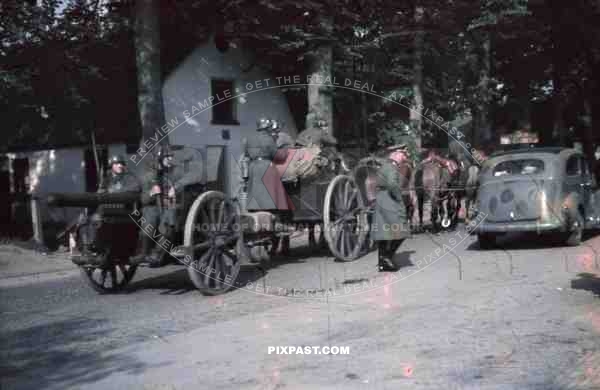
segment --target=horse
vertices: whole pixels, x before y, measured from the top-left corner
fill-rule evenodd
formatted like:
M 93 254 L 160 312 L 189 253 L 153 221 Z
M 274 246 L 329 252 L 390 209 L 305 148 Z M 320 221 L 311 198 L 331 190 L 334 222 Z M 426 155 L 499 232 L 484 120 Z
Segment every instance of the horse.
M 448 220 L 449 211 L 448 202 L 444 204 L 443 200 L 448 200 L 450 194 L 448 190 L 451 174 L 444 164 L 450 160 L 445 160 L 431 152 L 429 157 L 420 163 L 419 168 L 415 171 L 414 184 L 417 200 L 417 205 L 419 216 L 419 229 L 423 230 L 423 219 L 424 213 L 423 208 L 426 197 L 431 201 L 431 220 L 434 231 L 438 231 L 442 225 L 437 220 L 443 210 L 444 215 L 443 220 Z
M 448 207 L 450 224 L 450 228 L 454 228 L 458 225 L 460 210 L 462 205 L 462 201 L 466 196 L 466 189 L 469 178 L 469 170 L 471 166 L 465 159 L 458 159 L 450 160 L 446 159 L 445 165 L 447 166 L 448 162 L 456 163 L 456 168 L 454 172 L 449 174 L 450 179 L 448 185 L 450 187 L 448 190 Z

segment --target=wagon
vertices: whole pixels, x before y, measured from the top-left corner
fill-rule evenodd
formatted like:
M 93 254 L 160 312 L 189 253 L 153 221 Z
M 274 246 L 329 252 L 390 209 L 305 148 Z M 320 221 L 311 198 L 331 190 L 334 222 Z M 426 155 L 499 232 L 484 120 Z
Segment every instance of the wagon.
M 533 232 L 538 234 L 551 233 L 558 235 L 565 244 L 575 246 L 580 243 L 584 229 L 597 228 L 600 224 L 600 195 L 596 181 L 583 154 L 573 149 L 553 147 L 546 147 L 507 151 L 494 154 L 484 164 L 479 176 L 480 187 L 477 195 L 476 206 L 478 223 L 474 230 L 482 248 L 488 248 L 494 245 L 498 236 L 511 232 Z
M 352 177 L 338 174 L 347 171 L 342 156 L 334 155 L 327 167 L 319 171 L 318 177 L 308 181 L 294 177 L 282 177 L 281 182 L 288 197 L 288 207 L 264 210 L 254 208 L 248 204 L 249 159 L 245 156 L 241 159 L 241 188 L 238 194 L 227 194 L 217 191 L 209 191 L 199 196 L 191 207 L 185 224 L 184 247 L 191 261 L 189 276 L 196 287 L 204 293 L 210 295 L 222 293 L 232 287 L 243 263 L 267 263 L 280 245 L 285 252 L 289 247 L 290 235 L 307 227 L 311 229 L 321 225 L 321 236 L 319 240 L 310 240 L 313 244 L 327 242 L 329 249 L 339 261 L 352 261 L 359 257 L 366 239 L 368 226 L 363 197 Z M 287 154 L 302 152 L 301 148 L 288 148 Z M 272 163 L 274 169 L 284 168 Z M 223 251 L 219 246 L 229 248 Z M 227 183 L 224 188 L 232 188 Z

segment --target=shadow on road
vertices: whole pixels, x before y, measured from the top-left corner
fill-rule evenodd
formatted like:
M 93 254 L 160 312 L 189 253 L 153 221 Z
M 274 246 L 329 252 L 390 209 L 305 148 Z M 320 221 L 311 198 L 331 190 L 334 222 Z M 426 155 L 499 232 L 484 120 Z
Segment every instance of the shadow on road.
M 563 247 L 565 246 L 559 234 L 546 234 L 538 235 L 534 233 L 508 233 L 497 237 L 496 245 L 489 249 L 512 250 L 532 250 L 552 248 Z M 586 232 L 583 237 L 582 245 L 588 245 L 590 240 L 594 239 L 598 234 L 598 232 Z M 482 251 L 477 240 L 476 240 L 468 246 L 466 250 Z
M 571 288 L 574 289 L 589 291 L 593 293 L 598 296 L 600 296 L 600 278 L 593 274 L 589 273 L 578 273 L 578 279 L 571 280 Z
M 159 293 L 162 295 L 179 295 L 196 290 L 189 278 L 188 273 L 186 268 L 182 268 L 159 276 L 138 280 L 133 282 L 127 287 L 126 292 L 134 292 L 140 290 L 148 289 L 163 290 Z
M 3 383 L 2 388 L 19 389 L 63 389 L 69 386 L 84 388 L 86 383 L 95 382 L 115 373 L 139 374 L 149 367 L 131 356 L 109 352 L 117 346 L 111 344 L 110 338 L 115 330 L 110 328 L 104 320 L 74 319 L 54 322 L 2 333 L 0 337 L 0 375 Z M 102 348 L 97 343 L 106 343 L 107 347 Z
M 160 295 L 180 295 L 192 292 L 197 291 L 195 287 L 189 278 L 187 267 L 181 269 L 162 275 L 144 279 L 131 283 L 125 291 L 127 293 L 133 293 L 140 290 L 152 289 L 155 290 L 161 290 Z M 267 272 L 254 265 L 242 265 L 235 284 L 237 288 L 242 287 L 263 277 Z
M 410 255 L 411 255 L 417 252 L 413 250 L 408 250 L 410 251 L 404 251 L 397 253 L 393 256 L 392 261 L 399 271 L 401 268 L 414 266 L 414 265 L 410 259 Z

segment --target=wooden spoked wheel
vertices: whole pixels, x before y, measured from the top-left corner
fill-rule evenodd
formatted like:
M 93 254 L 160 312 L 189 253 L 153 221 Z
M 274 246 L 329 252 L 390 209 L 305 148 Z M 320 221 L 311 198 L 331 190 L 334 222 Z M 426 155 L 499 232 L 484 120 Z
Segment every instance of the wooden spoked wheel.
M 85 281 L 96 291 L 103 294 L 110 293 L 115 293 L 121 291 L 133 278 L 138 267 L 127 263 L 115 262 L 102 267 L 86 266 L 80 266 L 80 271 Z
M 206 295 L 218 295 L 230 290 L 234 285 L 240 270 L 240 259 L 239 254 L 243 252 L 243 238 L 240 220 L 240 210 L 238 204 L 225 199 L 225 195 L 218 191 L 209 191 L 199 196 L 191 206 L 186 219 L 184 233 L 184 245 L 187 249 L 185 263 L 189 262 L 188 269 L 189 276 L 196 288 Z
M 355 261 L 363 252 L 368 230 L 367 210 L 360 190 L 352 177 L 344 175 L 337 175 L 328 187 L 324 201 L 324 232 L 329 248 L 335 257 L 342 261 Z

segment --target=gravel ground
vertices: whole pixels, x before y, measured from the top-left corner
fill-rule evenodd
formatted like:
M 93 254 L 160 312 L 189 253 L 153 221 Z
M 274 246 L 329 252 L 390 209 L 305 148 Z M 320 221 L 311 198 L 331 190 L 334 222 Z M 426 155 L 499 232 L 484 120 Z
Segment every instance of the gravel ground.
M 600 237 L 589 239 L 579 248 L 551 247 L 530 237 L 507 237 L 499 250 L 480 251 L 473 238 L 460 231 L 438 235 L 418 234 L 404 243 L 394 259 L 405 266 L 397 273 L 377 273 L 375 252 L 353 263 L 335 263 L 325 252 L 315 253 L 298 247 L 291 258 L 277 260 L 265 276 L 250 268 L 242 271 L 242 288 L 219 297 L 204 297 L 194 290 L 183 268 L 172 266 L 157 270 L 141 269 L 126 294 L 103 296 L 95 294 L 77 276 L 67 275 L 51 280 L 34 279 L 14 286 L 0 286 L 2 320 L 0 328 L 0 370 L 4 389 L 108 389 L 305 389 L 309 388 L 340 389 L 600 389 L 600 307 L 597 295 L 600 285 L 597 252 L 600 247 Z M 269 355 L 268 346 L 349 346 L 350 355 Z M 268 286 L 276 295 L 264 295 Z

